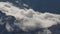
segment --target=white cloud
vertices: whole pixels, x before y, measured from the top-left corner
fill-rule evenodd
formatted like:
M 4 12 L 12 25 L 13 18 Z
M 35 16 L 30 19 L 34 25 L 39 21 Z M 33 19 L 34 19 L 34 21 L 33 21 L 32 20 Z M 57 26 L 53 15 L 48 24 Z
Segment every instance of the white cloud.
M 31 9 L 25 9 L 27 8 L 21 9 L 15 6 L 12 5 L 14 4 L 7 2 L 0 2 L 0 10 L 4 13 L 6 13 L 6 15 L 11 15 L 15 17 L 16 19 L 15 23 L 13 24 L 16 26 L 25 31 L 31 30 L 35 30 L 35 28 L 48 28 L 59 23 L 60 23 L 60 15 L 56 14 L 48 13 L 43 13 L 37 12 L 30 8 Z M 9 28 L 11 27 L 7 28 L 7 29 L 11 29 Z M 8 25 L 7 24 L 7 26 L 8 26 Z
M 12 26 L 8 24 L 10 23 L 6 23 L 6 27 L 5 25 L 6 28 L 9 32 L 15 30 L 11 27 Z
M 43 32 L 43 34 L 51 34 L 52 33 L 49 29 L 45 29 Z

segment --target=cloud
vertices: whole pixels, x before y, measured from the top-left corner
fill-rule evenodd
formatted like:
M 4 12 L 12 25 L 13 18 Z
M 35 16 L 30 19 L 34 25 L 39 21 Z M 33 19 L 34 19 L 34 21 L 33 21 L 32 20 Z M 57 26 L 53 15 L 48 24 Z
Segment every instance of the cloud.
M 8 24 L 10 23 L 6 23 L 6 29 L 9 31 L 13 31 L 14 29 Z
M 60 15 L 58 14 L 46 13 L 48 12 L 44 13 L 39 12 L 32 10 L 34 9 L 29 8 L 31 9 L 25 9 L 27 8 L 22 9 L 15 6 L 11 3 L 7 2 L 0 2 L 0 9 L 4 14 L 5 12 L 6 16 L 10 15 L 15 17 L 16 19 L 13 23 L 13 25 L 9 25 L 9 23 L 8 25 L 9 21 L 6 25 L 6 29 L 9 31 L 15 29 L 11 27 L 17 27 L 23 30 L 24 31 L 32 31 L 36 29 L 44 28 L 48 28 L 54 25 L 56 25 L 60 23 Z

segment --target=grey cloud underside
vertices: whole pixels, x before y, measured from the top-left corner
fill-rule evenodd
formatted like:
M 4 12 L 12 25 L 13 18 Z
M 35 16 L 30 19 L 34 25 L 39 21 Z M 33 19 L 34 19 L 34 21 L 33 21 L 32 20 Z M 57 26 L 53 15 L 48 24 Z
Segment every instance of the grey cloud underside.
M 24 9 L 19 8 L 13 5 L 12 3 L 9 3 L 9 2 L 0 2 L 0 29 L 2 34 L 7 33 L 9 34 L 10 33 L 10 34 L 16 34 L 19 33 L 19 34 L 49 34 L 50 33 L 52 34 L 52 33 L 55 34 L 54 32 L 56 31 L 53 32 L 52 30 L 55 29 L 57 26 L 59 24 L 60 27 L 60 15 L 59 14 L 52 14 L 52 13 L 40 13 L 40 12 L 37 12 L 33 10 L 31 7 L 30 9 L 26 9 L 25 7 Z M 56 26 L 55 28 L 54 26 Z M 57 28 L 58 29 L 59 27 Z M 52 28 L 52 29 L 51 29 Z M 51 30 L 51 31 L 50 31 Z

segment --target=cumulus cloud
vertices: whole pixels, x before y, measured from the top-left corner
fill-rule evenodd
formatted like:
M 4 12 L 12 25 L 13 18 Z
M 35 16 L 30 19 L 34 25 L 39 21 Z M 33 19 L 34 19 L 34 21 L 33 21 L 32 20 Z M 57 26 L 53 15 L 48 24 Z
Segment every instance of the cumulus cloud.
M 30 8 L 31 9 L 25 9 L 27 8 L 22 9 L 15 6 L 12 5 L 14 4 L 7 2 L 0 2 L 0 10 L 8 16 L 9 15 L 14 16 L 16 19 L 13 23 L 14 26 L 13 27 L 17 27 L 23 30 L 24 31 L 30 31 L 28 30 L 32 31 L 36 29 L 44 28 L 48 28 L 54 25 L 56 25 L 60 23 L 60 15 L 56 14 L 48 13 L 43 13 L 37 12 Z M 15 29 L 11 27 L 13 26 L 11 24 L 10 26 L 7 22 L 6 27 L 6 28 L 8 31 L 13 30 Z M 48 29 L 47 32 L 50 32 Z
M 6 29 L 9 31 L 13 31 L 14 29 L 8 24 L 10 23 L 6 23 Z

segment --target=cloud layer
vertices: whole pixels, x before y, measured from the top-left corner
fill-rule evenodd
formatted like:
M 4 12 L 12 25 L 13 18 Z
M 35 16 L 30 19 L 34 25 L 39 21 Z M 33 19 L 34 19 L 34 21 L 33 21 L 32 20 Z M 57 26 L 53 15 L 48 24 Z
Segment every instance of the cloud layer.
M 14 27 L 16 27 L 23 30 L 24 31 L 29 32 L 27 31 L 32 31 L 38 29 L 44 28 L 44 29 L 48 28 L 47 29 L 52 26 L 55 25 L 60 24 L 60 15 L 58 14 L 47 13 L 46 11 L 46 13 L 42 13 L 35 11 L 34 10 L 30 8 L 31 9 L 25 9 L 27 8 L 22 9 L 15 6 L 11 3 L 7 2 L 0 2 L 0 11 L 1 11 L 7 15 L 5 16 L 9 16 L 10 15 L 15 17 L 17 19 L 13 22 L 12 26 L 8 21 L 6 24 L 6 28 L 9 32 L 10 30 L 13 31 L 14 29 Z M 46 30 L 47 33 L 48 31 L 51 32 L 49 30 Z M 0 24 L 2 24 L 1 22 Z M 6 19 L 7 19 L 7 18 L 6 17 Z M 12 20 L 12 19 L 11 18 L 11 20 Z

